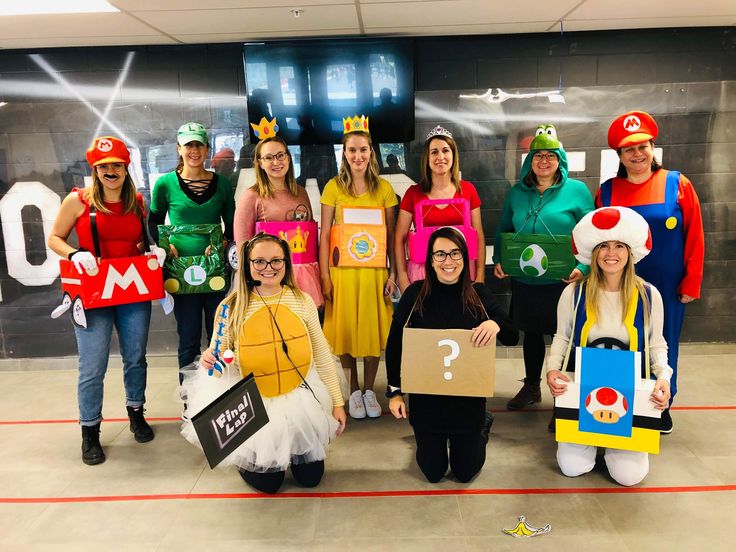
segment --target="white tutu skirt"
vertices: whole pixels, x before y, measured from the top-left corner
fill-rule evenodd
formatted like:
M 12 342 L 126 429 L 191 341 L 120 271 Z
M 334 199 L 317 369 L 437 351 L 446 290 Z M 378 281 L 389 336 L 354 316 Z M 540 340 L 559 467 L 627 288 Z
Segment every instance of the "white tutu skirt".
M 286 394 L 270 398 L 262 397 L 270 421 L 220 463 L 218 467 L 234 466 L 253 472 L 264 472 L 285 471 L 292 463 L 299 464 L 325 460 L 328 445 L 334 438 L 339 425 L 332 415 L 332 402 L 328 391 L 313 367 L 305 378 L 312 391 L 303 384 Z M 185 413 L 189 420 L 241 378 L 239 371 L 230 366 L 230 377 L 226 374 L 219 378 L 208 376 L 206 370 L 200 369 L 185 374 L 181 390 L 187 404 Z M 202 448 L 191 421 L 185 421 L 180 434 L 191 443 Z

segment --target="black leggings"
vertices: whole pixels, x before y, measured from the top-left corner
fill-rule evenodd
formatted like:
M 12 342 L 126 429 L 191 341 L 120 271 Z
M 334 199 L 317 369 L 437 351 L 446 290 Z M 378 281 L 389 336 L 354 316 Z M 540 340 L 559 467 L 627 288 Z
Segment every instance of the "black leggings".
M 465 483 L 470 481 L 483 467 L 486 457 L 486 441 L 480 432 L 460 433 L 440 433 L 415 430 L 415 439 L 417 444 L 416 459 L 421 470 L 431 483 L 437 483 L 445 476 L 449 464 L 455 477 L 461 482 Z M 449 459 L 448 456 L 448 440 L 449 442 Z
M 261 473 L 240 469 L 240 473 L 245 482 L 259 491 L 268 494 L 273 494 L 278 492 L 285 478 L 285 471 L 267 472 Z M 291 465 L 292 474 L 297 483 L 305 487 L 315 487 L 319 484 L 324 473 L 324 461 L 310 462 L 312 463 L 294 464 Z
M 525 368 L 525 375 L 527 383 L 536 384 L 541 378 L 542 369 L 545 357 L 546 349 L 544 334 L 536 333 L 530 333 L 524 332 L 523 347 L 523 353 Z

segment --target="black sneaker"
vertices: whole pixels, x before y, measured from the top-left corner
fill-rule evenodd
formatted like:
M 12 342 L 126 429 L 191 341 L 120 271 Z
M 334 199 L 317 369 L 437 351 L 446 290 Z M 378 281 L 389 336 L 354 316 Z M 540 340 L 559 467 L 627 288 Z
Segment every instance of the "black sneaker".
M 670 434 L 673 429 L 673 424 L 669 408 L 664 410 L 663 410 L 661 415 L 660 430 L 660 434 Z
M 153 440 L 154 436 L 153 430 L 144 418 L 144 411 L 142 406 L 137 408 L 126 406 L 130 423 L 130 430 L 134 435 L 135 440 L 140 443 L 145 443 Z

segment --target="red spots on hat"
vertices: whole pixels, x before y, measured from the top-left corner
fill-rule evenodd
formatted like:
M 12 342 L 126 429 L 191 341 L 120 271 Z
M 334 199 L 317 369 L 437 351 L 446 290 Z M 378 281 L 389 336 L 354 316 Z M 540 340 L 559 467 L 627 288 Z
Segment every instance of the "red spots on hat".
M 629 410 L 627 401 L 625 397 L 622 397 L 622 401 L 624 410 L 627 412 Z
M 586 408 L 590 405 L 591 397 L 591 395 L 587 395 L 589 396 L 586 399 L 585 404 Z
M 607 230 L 616 226 L 621 218 L 621 214 L 619 210 L 612 208 L 604 208 L 596 211 L 592 217 L 592 222 L 593 226 L 601 230 Z
M 651 251 L 652 247 L 652 238 L 651 231 L 648 227 L 647 231 L 648 233 L 647 239 L 645 243 L 645 246 L 647 250 Z
M 609 387 L 604 387 L 597 390 L 596 394 L 596 399 L 601 405 L 606 406 L 610 406 L 616 403 L 617 397 L 617 392 Z
M 576 255 L 579 253 L 578 249 L 575 243 L 574 236 L 571 236 L 571 242 L 573 254 Z

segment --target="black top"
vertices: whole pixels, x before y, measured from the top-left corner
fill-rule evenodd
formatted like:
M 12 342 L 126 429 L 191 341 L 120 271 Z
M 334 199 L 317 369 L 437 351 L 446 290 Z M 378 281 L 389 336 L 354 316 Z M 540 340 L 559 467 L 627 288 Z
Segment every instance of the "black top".
M 476 316 L 467 310 L 463 310 L 460 283 L 447 285 L 435 282 L 431 293 L 424 301 L 424 311 L 421 315 L 416 308 L 411 312 L 423 282 L 419 281 L 409 286 L 404 293 L 395 311 L 385 352 L 388 380 L 390 386 L 400 387 L 401 379 L 400 373 L 401 365 L 403 328 L 411 314 L 408 326 L 431 329 L 473 329 L 488 318 L 484 312 Z M 485 398 L 436 395 L 410 394 L 409 421 L 417 429 L 447 433 L 479 431 L 483 424 L 485 409 Z M 497 339 L 504 345 L 515 345 L 518 341 L 518 332 L 506 314 L 483 284 L 473 284 L 490 319 L 496 322 L 501 329 Z

